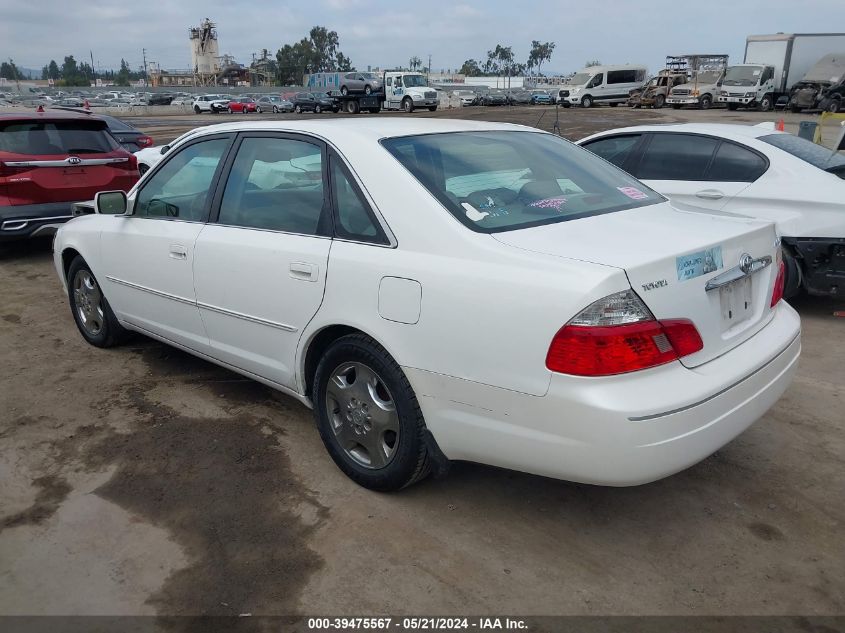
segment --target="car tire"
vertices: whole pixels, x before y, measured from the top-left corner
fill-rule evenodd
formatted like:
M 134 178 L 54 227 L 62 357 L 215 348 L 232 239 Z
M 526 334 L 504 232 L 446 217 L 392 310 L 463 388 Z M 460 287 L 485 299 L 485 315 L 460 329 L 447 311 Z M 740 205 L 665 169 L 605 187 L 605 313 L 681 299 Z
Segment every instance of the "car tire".
M 438 107 L 439 106 L 430 106 L 428 107 L 429 111 L 433 112 L 437 111 Z
M 429 474 L 431 466 L 424 419 L 414 391 L 399 365 L 376 341 L 363 334 L 352 334 L 340 338 L 331 345 L 320 360 L 313 380 L 312 399 L 317 427 L 326 448 L 335 463 L 350 479 L 367 488 L 379 491 L 396 491 L 421 480 Z M 367 381 L 360 387 L 360 380 Z
M 347 96 L 349 91 L 348 90 L 347 86 L 342 86 L 341 89 L 341 93 L 343 96 Z
M 346 104 L 346 112 L 350 114 L 358 114 L 360 111 L 360 105 L 358 101 L 354 100 L 349 100 Z
M 274 105 L 272 109 L 273 114 L 277 114 L 279 112 L 278 107 Z
M 76 256 L 69 266 L 67 277 L 69 303 L 74 320 L 82 336 L 89 344 L 103 348 L 113 347 L 123 342 L 130 333 L 119 324 L 90 268 L 81 256 Z
M 735 111 L 738 109 L 738 105 L 740 104 L 734 103 L 727 103 L 727 109 L 730 111 Z
M 619 105 L 618 102 L 610 102 L 609 105 L 611 107 L 617 107 Z
M 138 167 L 139 173 L 142 177 L 148 170 L 149 172 L 149 166 L 145 165 L 146 164 L 139 163 Z
M 200 114 L 201 112 L 201 108 L 200 110 L 199 106 L 194 106 L 193 111 L 194 109 L 195 114 Z
M 758 106 L 758 110 L 762 112 L 767 112 L 771 110 L 773 104 L 771 95 L 764 95 L 760 100 Z
M 712 105 L 712 98 L 708 95 L 704 95 L 700 100 L 699 107 L 703 110 L 709 110 Z
M 589 108 L 593 106 L 593 100 L 591 96 L 587 95 L 582 98 L 581 103 L 581 104 L 583 108 Z
M 665 97 L 662 95 L 658 94 L 655 98 L 654 104 L 652 105 L 653 109 L 662 109 L 663 106 L 665 102 Z
M 258 106 L 257 105 L 255 111 L 257 114 L 261 114 L 262 112 L 261 108 Z
M 412 99 L 407 97 L 402 100 L 402 106 L 403 110 L 407 113 L 411 113 L 414 111 L 414 107 Z
M 302 112 L 302 108 L 298 105 L 297 104 L 294 108 L 294 112 L 298 114 L 301 114 Z
M 840 99 L 833 98 L 830 103 L 827 107 L 827 111 L 832 113 L 836 113 L 840 112 L 842 108 Z
M 367 85 L 365 85 L 364 90 L 364 94 L 368 96 L 371 95 L 372 91 L 372 90 L 371 86 Z
M 322 113 L 322 109 L 320 105 L 316 105 L 314 110 L 316 114 L 318 114 Z
M 803 280 L 803 276 L 800 264 L 787 248 L 783 248 L 782 254 L 784 265 L 784 285 L 783 298 L 788 299 L 798 295 L 801 289 Z

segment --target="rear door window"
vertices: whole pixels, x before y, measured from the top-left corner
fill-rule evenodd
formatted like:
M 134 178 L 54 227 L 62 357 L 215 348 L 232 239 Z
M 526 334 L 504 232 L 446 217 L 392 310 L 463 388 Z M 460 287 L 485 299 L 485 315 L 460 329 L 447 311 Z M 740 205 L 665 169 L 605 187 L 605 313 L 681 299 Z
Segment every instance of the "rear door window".
M 13 122 L 0 126 L 0 151 L 28 155 L 53 155 L 110 153 L 119 147 L 115 140 L 110 136 L 101 122 L 83 121 L 25 121 Z
M 712 181 L 731 182 L 754 182 L 765 172 L 768 167 L 767 161 L 757 153 L 733 143 L 723 141 L 716 153 L 715 157 L 708 173 L 707 179 Z
M 705 180 L 706 173 L 719 141 L 711 138 L 687 134 L 659 133 L 653 134 L 635 171 L 636 177 L 645 180 L 677 180 L 698 181 Z

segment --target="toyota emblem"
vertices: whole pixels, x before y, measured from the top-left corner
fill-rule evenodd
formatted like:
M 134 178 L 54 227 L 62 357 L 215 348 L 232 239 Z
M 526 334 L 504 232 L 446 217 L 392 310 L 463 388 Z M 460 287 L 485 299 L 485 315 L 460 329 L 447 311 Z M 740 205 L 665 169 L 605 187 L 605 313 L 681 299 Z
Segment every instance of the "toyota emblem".
M 67 163 L 71 165 L 76 165 L 81 164 L 82 160 L 79 158 L 75 156 L 71 156 L 67 158 Z
M 743 273 L 747 274 L 751 271 L 753 264 L 753 258 L 749 254 L 745 253 L 740 257 L 739 264 L 739 268 Z

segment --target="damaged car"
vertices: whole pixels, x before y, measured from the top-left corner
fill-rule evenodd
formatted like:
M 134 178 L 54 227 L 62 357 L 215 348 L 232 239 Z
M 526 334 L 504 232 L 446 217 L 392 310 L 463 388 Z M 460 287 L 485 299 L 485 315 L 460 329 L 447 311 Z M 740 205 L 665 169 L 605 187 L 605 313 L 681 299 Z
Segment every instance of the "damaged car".
M 821 109 L 836 113 L 840 111 L 842 95 L 845 88 L 845 53 L 833 53 L 825 56 L 818 61 L 790 91 L 789 106 L 792 112 L 797 113 L 803 110 Z
M 726 124 L 679 124 L 674 125 L 642 126 L 611 130 L 587 137 L 577 143 L 633 175 L 669 198 L 676 207 L 698 209 L 766 219 L 775 222 L 781 239 L 786 272 L 786 297 L 802 291 L 817 296 L 845 297 L 845 155 L 788 133 L 773 130 L 771 125 L 749 126 Z

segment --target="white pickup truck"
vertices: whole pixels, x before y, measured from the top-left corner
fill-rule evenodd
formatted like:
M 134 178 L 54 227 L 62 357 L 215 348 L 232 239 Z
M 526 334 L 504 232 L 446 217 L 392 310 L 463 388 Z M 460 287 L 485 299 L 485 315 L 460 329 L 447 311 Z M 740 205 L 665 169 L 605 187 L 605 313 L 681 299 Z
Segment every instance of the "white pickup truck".
M 671 89 L 665 102 L 675 109 L 679 109 L 684 106 L 692 106 L 702 109 L 709 109 L 713 103 L 717 102 L 724 75 L 724 70 L 706 70 L 695 73 L 688 83 L 676 86 Z

